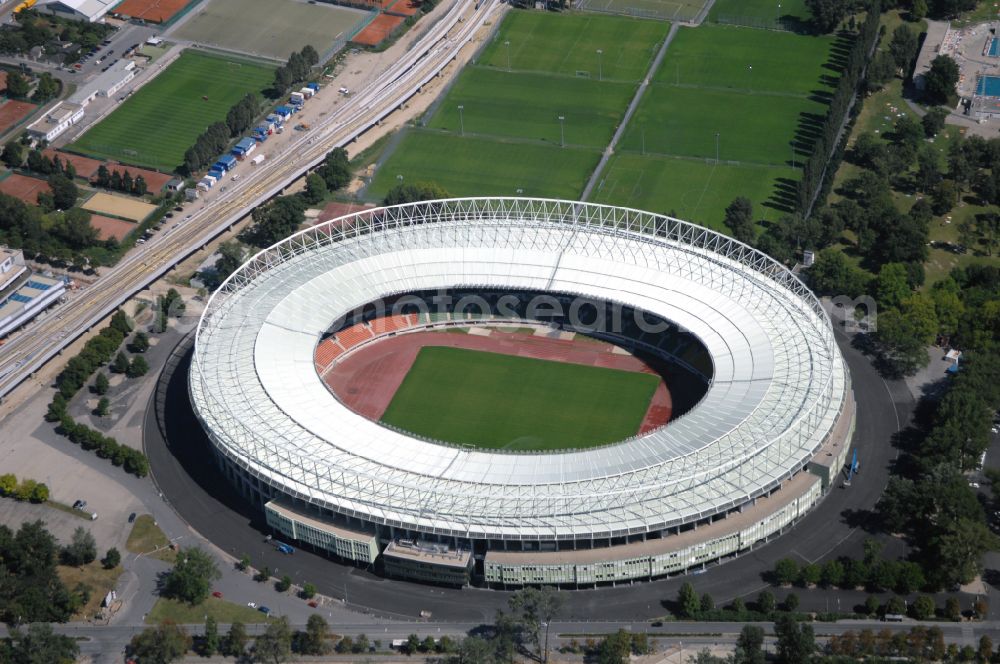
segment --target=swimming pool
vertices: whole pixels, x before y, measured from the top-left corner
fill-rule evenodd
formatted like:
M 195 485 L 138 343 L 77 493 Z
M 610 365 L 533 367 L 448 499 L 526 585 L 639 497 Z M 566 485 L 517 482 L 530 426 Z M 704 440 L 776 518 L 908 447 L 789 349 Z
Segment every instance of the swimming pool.
M 1000 77 L 996 76 L 981 76 L 977 83 L 976 94 L 980 96 L 1000 97 Z

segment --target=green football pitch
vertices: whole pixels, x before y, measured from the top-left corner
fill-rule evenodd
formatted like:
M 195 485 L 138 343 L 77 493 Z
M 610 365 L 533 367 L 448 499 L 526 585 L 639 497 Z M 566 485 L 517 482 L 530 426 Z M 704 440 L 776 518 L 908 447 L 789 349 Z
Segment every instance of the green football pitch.
M 421 349 L 414 363 L 381 420 L 406 431 L 438 440 L 481 448 L 541 451 L 590 447 L 620 440 L 637 434 L 660 379 L 655 375 L 445 347 L 426 347 Z
M 595 149 L 560 148 L 556 145 L 533 142 L 462 136 L 434 131 L 414 129 L 408 132 L 399 147 L 377 171 L 367 191 L 369 198 L 381 200 L 389 190 L 399 182 L 399 175 L 406 182 L 434 181 L 453 196 L 531 196 L 575 199 L 579 197 L 591 172 L 596 168 L 601 153 Z
M 772 20 L 781 17 L 792 17 L 802 20 L 807 20 L 810 15 L 804 0 L 716 0 L 709 14 L 709 20 L 713 21 L 723 17 L 744 17 L 754 19 Z
M 170 172 L 183 163 L 184 153 L 209 124 L 224 119 L 229 108 L 245 94 L 264 90 L 272 81 L 274 68 L 246 60 L 185 51 L 180 57 L 123 103 L 110 115 L 88 131 L 69 148 L 75 152 Z
M 794 199 L 794 183 L 799 179 L 799 172 L 789 167 L 771 167 L 751 164 L 743 165 L 715 164 L 713 159 L 691 159 L 629 153 L 620 153 L 612 157 L 591 197 L 592 202 L 636 208 L 671 215 L 728 233 L 722 222 L 726 206 L 737 196 L 747 197 L 753 204 L 754 219 L 775 221 L 784 214 L 779 208 L 787 205 Z

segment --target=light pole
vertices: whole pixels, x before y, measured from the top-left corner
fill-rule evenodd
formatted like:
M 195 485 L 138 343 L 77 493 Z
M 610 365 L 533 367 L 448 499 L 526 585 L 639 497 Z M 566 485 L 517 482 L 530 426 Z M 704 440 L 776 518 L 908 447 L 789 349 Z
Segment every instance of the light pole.
M 749 85 L 750 92 L 752 93 L 752 65 L 749 65 L 748 71 Z
M 565 117 L 561 114 L 558 118 L 560 122 L 560 129 L 561 135 L 560 146 L 565 148 L 564 131 L 564 123 Z
M 396 176 L 399 183 L 402 184 L 404 177 L 402 174 L 399 174 Z
M 460 118 L 460 135 L 464 137 L 464 117 L 463 115 L 464 105 L 458 105 L 458 109 Z
M 780 21 L 781 13 L 781 2 L 777 3 L 777 11 L 776 20 Z
M 599 73 L 599 81 L 603 80 L 602 69 L 602 61 L 603 49 L 597 49 L 596 52 L 598 57 Z
M 504 43 L 506 47 L 507 61 L 507 69 L 509 73 L 511 71 L 510 52 L 510 41 L 506 39 Z
M 715 137 L 716 141 L 716 164 L 718 164 L 719 160 L 719 143 L 720 133 L 716 131 Z

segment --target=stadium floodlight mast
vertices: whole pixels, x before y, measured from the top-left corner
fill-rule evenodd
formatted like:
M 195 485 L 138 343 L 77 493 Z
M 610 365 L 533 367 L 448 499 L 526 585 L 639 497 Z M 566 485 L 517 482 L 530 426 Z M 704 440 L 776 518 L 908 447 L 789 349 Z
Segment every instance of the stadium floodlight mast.
M 511 71 L 510 50 L 510 41 L 506 39 L 504 43 L 506 47 L 507 61 L 507 69 L 509 73 Z
M 716 151 L 716 164 L 720 163 L 719 162 L 719 145 L 720 133 L 716 131 L 715 135 Z
M 560 136 L 561 134 L 560 145 L 561 147 L 565 147 L 564 132 L 564 126 L 565 116 L 561 115 L 558 118 L 560 122 Z
M 464 109 L 464 105 L 458 105 L 458 109 L 460 118 L 460 135 L 464 137 L 464 118 L 463 113 Z
M 599 73 L 599 81 L 603 80 L 602 67 L 602 61 L 603 49 L 597 49 L 596 52 L 598 57 Z
M 752 64 L 748 66 L 749 87 L 751 94 L 753 90 L 752 85 Z

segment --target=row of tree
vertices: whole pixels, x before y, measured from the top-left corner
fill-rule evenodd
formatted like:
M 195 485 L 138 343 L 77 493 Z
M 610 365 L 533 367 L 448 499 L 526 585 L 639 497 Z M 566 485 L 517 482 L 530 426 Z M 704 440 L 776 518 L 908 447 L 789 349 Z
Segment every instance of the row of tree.
M 96 186 L 138 196 L 144 196 L 148 191 L 148 185 L 141 174 L 134 177 L 130 173 L 126 168 L 122 174 L 117 169 L 109 170 L 106 165 L 101 164 L 98 169 L 97 173 L 93 182 Z
M 81 446 L 84 450 L 95 451 L 99 457 L 110 460 L 114 465 L 123 467 L 125 471 L 135 475 L 140 478 L 148 475 L 149 467 L 147 457 L 140 451 L 120 443 L 115 439 L 85 425 L 76 422 L 67 414 L 61 419 L 57 428 L 57 432 L 66 437 L 72 442 Z
M 0 581 L 3 590 L 0 605 L 0 620 L 8 624 L 42 622 L 65 622 L 82 604 L 80 593 L 70 591 L 60 579 L 56 567 L 60 549 L 55 539 L 41 521 L 23 523 L 15 534 L 7 525 L 0 524 L 0 559 L 3 563 Z
M 840 142 L 840 132 L 851 110 L 855 96 L 861 84 L 873 49 L 879 37 L 881 0 L 868 0 L 865 7 L 867 15 L 846 57 L 845 66 L 831 99 L 826 117 L 812 148 L 811 154 L 804 165 L 798 193 L 798 211 L 807 213 L 814 198 L 831 182 L 839 164 L 841 149 L 836 149 Z
M 28 501 L 34 503 L 43 503 L 49 499 L 49 489 L 44 483 L 40 483 L 30 478 L 23 478 L 19 484 L 16 477 L 13 473 L 8 473 L 0 476 L 0 496 L 12 498 L 21 501 Z
M 55 633 L 50 623 L 31 623 L 24 631 L 18 627 L 10 628 L 6 637 L 0 639 L 0 664 L 74 664 L 79 654 L 79 648 L 76 640 L 72 637 Z
M 319 56 L 315 48 L 310 45 L 306 45 L 298 52 L 293 52 L 289 57 L 285 65 L 278 67 L 275 71 L 272 92 L 275 98 L 284 95 L 292 85 L 305 81 L 309 77 L 312 67 L 318 64 Z
M 87 341 L 82 350 L 75 356 L 69 360 L 57 379 L 58 395 L 62 398 L 61 405 L 65 409 L 66 403 L 86 382 L 98 367 L 110 361 L 125 339 L 132 331 L 133 323 L 123 311 L 119 310 L 111 318 L 109 324 L 94 337 Z M 50 407 L 49 421 L 60 421 L 61 415 L 54 414 Z M 53 403 L 57 403 L 54 398 Z
M 882 559 L 878 556 L 882 547 L 874 539 L 865 541 L 865 556 L 860 560 L 843 557 L 826 561 L 822 564 L 814 563 L 799 565 L 794 559 L 786 558 L 777 561 L 771 575 L 773 582 L 780 585 L 797 585 L 803 587 L 820 586 L 826 588 L 837 587 L 850 590 L 863 587 L 872 592 L 882 592 L 890 590 L 905 595 L 927 587 L 927 581 L 920 566 L 913 562 Z
M 34 47 L 43 47 L 48 52 L 55 53 L 58 48 L 57 41 L 78 43 L 83 49 L 89 49 L 99 45 L 104 38 L 114 30 L 112 26 L 99 22 L 91 22 L 71 20 L 49 13 L 43 15 L 35 9 L 24 9 L 16 14 L 16 24 L 6 24 L 0 34 L 0 54 L 24 54 Z
M 876 633 L 870 629 L 864 629 L 857 632 L 851 630 L 829 637 L 826 649 L 829 654 L 836 657 L 851 658 L 851 661 L 872 661 L 876 658 L 881 658 L 885 661 L 904 659 L 917 662 L 978 662 L 984 664 L 997 661 L 998 653 L 994 652 L 991 638 L 987 634 L 981 637 L 977 648 L 967 645 L 960 648 L 956 643 L 945 645 L 943 631 L 938 627 L 928 627 L 917 625 L 904 632 L 883 629 Z
M 40 75 L 35 86 L 35 91 L 31 95 L 31 81 L 29 77 L 16 70 L 12 70 L 7 73 L 6 86 L 4 90 L 7 96 L 14 99 L 26 99 L 30 96 L 30 100 L 38 104 L 43 104 L 57 97 L 61 90 L 61 83 L 46 71 Z M 0 34 L 0 45 L 4 38 Z

